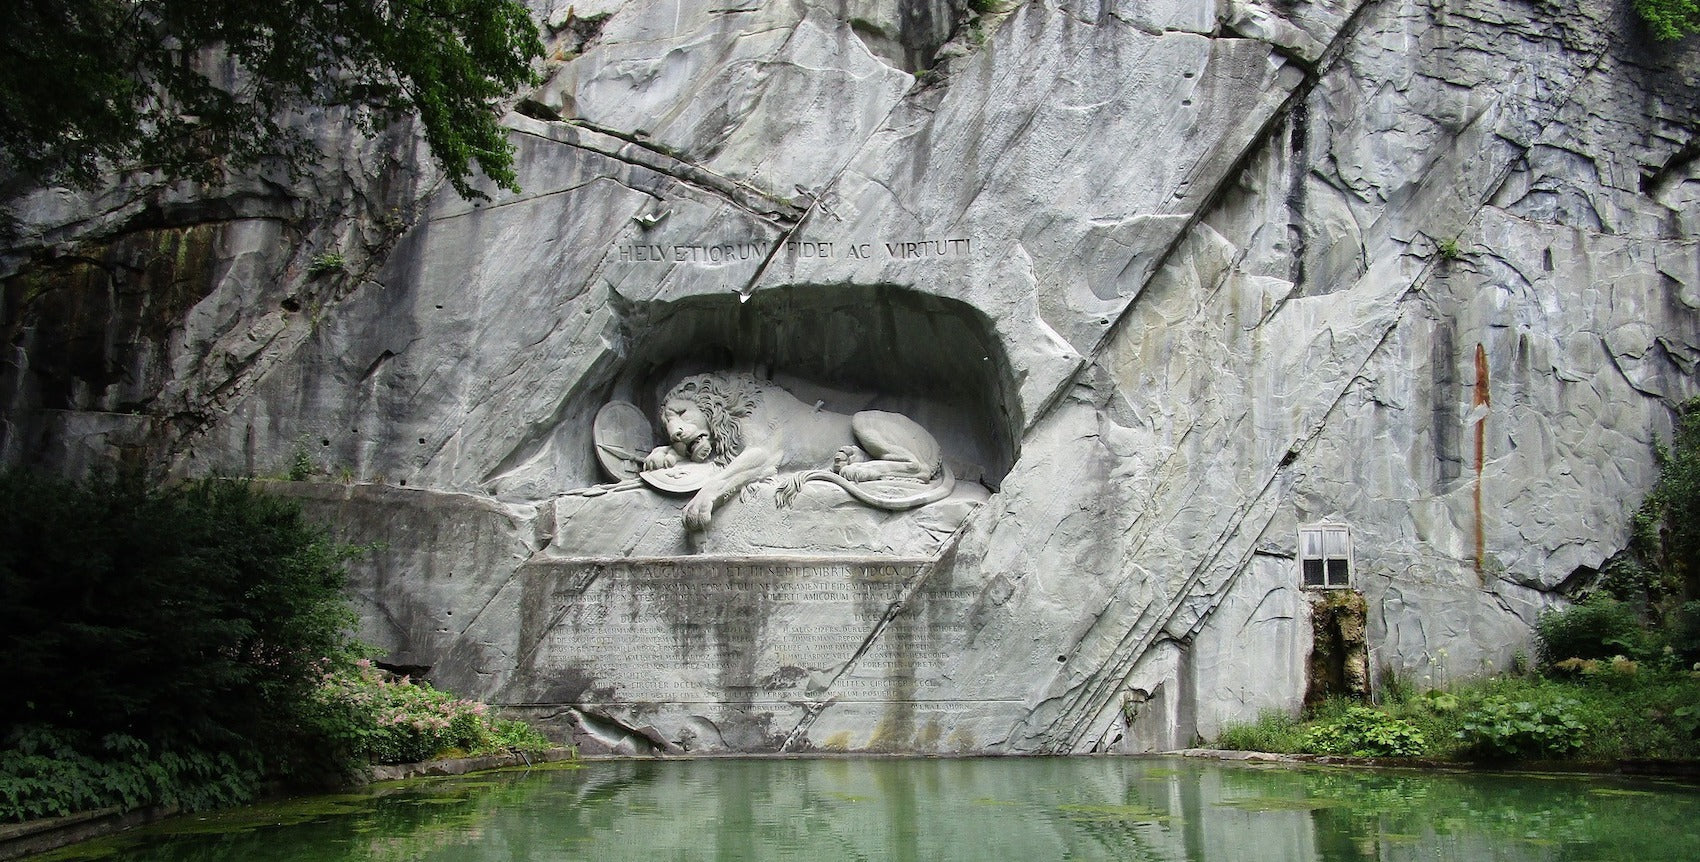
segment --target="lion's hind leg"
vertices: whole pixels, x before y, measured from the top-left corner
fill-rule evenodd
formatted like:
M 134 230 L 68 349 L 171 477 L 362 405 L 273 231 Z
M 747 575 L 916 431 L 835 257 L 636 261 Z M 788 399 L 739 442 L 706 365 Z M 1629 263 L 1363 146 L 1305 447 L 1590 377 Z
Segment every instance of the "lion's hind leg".
M 932 478 L 937 472 L 941 461 L 938 444 L 931 434 L 912 420 L 900 414 L 872 410 L 856 413 L 851 418 L 851 428 L 858 444 L 869 455 L 869 460 L 834 464 L 834 470 L 851 481 L 867 481 L 889 478 L 902 478 L 925 481 Z

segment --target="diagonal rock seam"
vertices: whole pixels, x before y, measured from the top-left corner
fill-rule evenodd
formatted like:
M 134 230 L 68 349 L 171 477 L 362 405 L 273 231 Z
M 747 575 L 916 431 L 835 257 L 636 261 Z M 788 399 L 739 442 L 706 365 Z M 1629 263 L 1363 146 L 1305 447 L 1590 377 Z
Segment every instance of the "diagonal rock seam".
M 1137 664 L 1189 600 L 1194 598 L 1192 588 L 1201 583 L 1235 536 L 1242 531 L 1245 514 L 1267 499 L 1286 467 L 1281 466 L 1271 471 L 1265 482 L 1247 503 L 1241 503 L 1218 535 L 1216 542 L 1161 613 L 1155 616 L 1144 610 L 1131 622 L 1119 642 L 1128 646 L 1114 652 L 1110 661 L 1086 681 L 1060 696 L 1064 703 L 1063 711 L 1043 730 L 1041 749 L 1048 753 L 1074 752 L 1107 712 L 1116 708 L 1116 699 Z M 1302 451 L 1322 433 L 1345 397 L 1407 314 L 1403 310 L 1386 323 L 1372 346 L 1365 352 L 1354 373 L 1345 377 L 1322 417 L 1302 439 L 1295 441 L 1288 451 Z M 1508 178 L 1521 155 L 1527 152 L 1533 141 L 1502 162 L 1494 181 L 1477 196 L 1470 223 L 1476 220 Z M 1209 593 L 1208 607 L 1216 607 L 1255 551 L 1253 541 L 1234 563 L 1229 576 Z M 1549 117 L 1571 104 L 1574 92 L 1597 67 L 1608 47 L 1602 46 L 1562 98 L 1554 100 Z M 1436 263 L 1432 257 L 1401 294 L 1402 301 L 1429 279 Z M 1268 134 L 1282 125 L 1273 122 L 1265 128 L 1265 139 L 1249 149 L 1254 150 L 1270 144 Z M 1218 190 L 1231 184 L 1238 176 L 1226 177 Z M 1170 255 L 1178 248 L 1184 236 L 1170 246 Z M 1268 519 L 1258 530 L 1261 535 L 1269 525 Z M 1129 320 L 1133 303 L 1121 319 Z M 1140 623 L 1151 622 L 1141 631 Z M 1314 78 L 1303 89 L 1314 86 Z
M 804 714 L 785 738 L 779 749 L 780 753 L 794 751 L 807 737 L 807 732 L 817 718 L 838 699 L 830 691 L 872 648 L 893 620 L 910 606 L 915 595 L 938 570 L 948 567 L 954 558 L 956 546 L 970 525 L 965 523 L 950 538 L 934 557 L 922 565 L 896 599 L 892 600 L 848 660 L 842 663 L 825 686 L 820 696 L 804 706 Z

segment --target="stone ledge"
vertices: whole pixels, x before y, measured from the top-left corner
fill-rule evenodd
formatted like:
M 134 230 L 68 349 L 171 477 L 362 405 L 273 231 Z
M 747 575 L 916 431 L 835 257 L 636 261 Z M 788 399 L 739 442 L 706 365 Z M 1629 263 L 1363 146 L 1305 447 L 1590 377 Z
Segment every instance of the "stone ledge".
M 570 760 L 576 758 L 576 751 L 568 748 L 558 748 L 534 754 L 513 753 L 427 761 L 409 764 L 379 765 L 371 768 L 369 779 L 372 783 L 401 780 L 417 777 L 431 777 L 454 776 L 488 770 Z
M 62 817 L 42 819 L 0 826 L 0 860 L 10 860 L 47 852 L 75 843 L 115 833 L 157 821 L 180 812 L 178 806 L 158 806 L 128 811 L 115 807 L 76 813 Z
M 1160 753 L 1156 756 L 1174 756 L 1231 761 L 1267 762 L 1409 769 L 1430 771 L 1606 774 L 1700 781 L 1700 760 L 1621 759 L 1610 761 L 1564 761 L 1542 760 L 1520 761 L 1473 761 L 1426 758 L 1365 757 L 1320 754 L 1259 752 L 1227 749 L 1189 748 Z
M 172 805 L 125 811 L 117 807 L 81 812 L 62 817 L 33 820 L 22 823 L 0 824 L 0 862 L 51 851 L 72 844 L 110 835 L 167 818 L 182 812 L 179 807 Z M 571 760 L 577 755 L 572 749 L 561 748 L 528 755 L 515 753 L 429 761 L 410 764 L 373 766 L 367 779 L 372 783 L 426 776 L 452 776 L 499 768 Z

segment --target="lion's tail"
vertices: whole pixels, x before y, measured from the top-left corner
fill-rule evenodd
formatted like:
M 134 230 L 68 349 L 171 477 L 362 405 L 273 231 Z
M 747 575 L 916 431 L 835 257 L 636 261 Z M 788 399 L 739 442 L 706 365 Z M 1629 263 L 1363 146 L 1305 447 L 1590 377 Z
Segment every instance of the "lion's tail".
M 807 482 L 814 480 L 827 481 L 843 489 L 858 501 L 873 507 L 891 511 L 901 511 L 915 508 L 945 499 L 955 490 L 955 477 L 948 465 L 942 463 L 934 479 L 927 487 L 913 493 L 890 496 L 872 493 L 858 484 L 830 470 L 813 470 L 797 473 L 785 480 L 776 493 L 776 506 L 788 506 Z

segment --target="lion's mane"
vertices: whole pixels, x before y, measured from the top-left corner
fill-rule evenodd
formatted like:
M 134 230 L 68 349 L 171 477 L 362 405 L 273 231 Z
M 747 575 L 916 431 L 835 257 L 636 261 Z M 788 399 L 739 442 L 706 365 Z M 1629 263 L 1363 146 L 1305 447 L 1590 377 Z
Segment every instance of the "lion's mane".
M 765 386 L 752 375 L 745 373 L 696 374 L 683 380 L 665 394 L 663 403 L 679 400 L 692 401 L 707 419 L 713 464 L 725 465 L 742 452 L 745 444 L 743 422 L 759 405 Z

